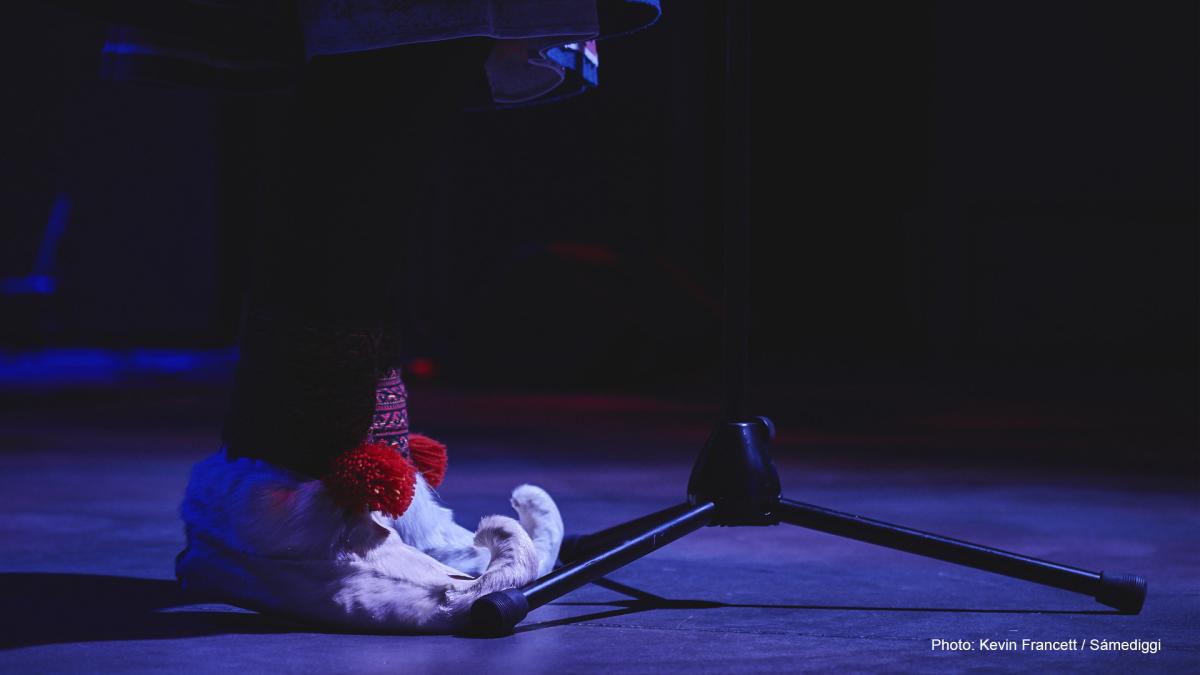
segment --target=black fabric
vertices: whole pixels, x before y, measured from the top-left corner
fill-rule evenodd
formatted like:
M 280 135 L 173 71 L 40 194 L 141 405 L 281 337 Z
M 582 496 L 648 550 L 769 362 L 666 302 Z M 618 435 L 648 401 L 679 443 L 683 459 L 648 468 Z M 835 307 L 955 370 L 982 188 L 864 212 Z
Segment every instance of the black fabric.
M 302 43 L 293 0 L 45 0 L 48 4 L 113 24 L 123 25 L 202 42 L 226 54 L 237 54 L 291 63 L 297 61 L 302 53 Z
M 115 24 L 102 56 L 102 73 L 107 79 L 188 86 L 234 93 L 278 93 L 292 90 L 303 62 L 303 44 L 295 0 L 48 0 L 52 4 Z M 597 68 L 570 50 L 552 49 L 548 55 L 566 68 L 564 84 L 541 98 L 517 104 L 495 104 L 487 90 L 480 90 L 470 102 L 470 107 L 477 110 L 520 107 L 550 103 L 577 95 L 598 84 Z M 601 40 L 633 33 L 655 23 L 661 15 L 660 0 L 597 0 Z
M 487 40 L 468 39 L 314 59 L 306 68 L 296 99 L 283 161 L 285 216 L 264 224 L 256 246 L 253 280 L 242 331 L 240 358 L 224 439 L 229 456 L 258 458 L 316 477 L 326 472 L 330 459 L 364 441 L 374 412 L 376 382 L 397 364 L 404 273 L 400 265 L 410 223 L 412 208 L 426 187 L 432 161 L 453 132 L 464 100 L 488 84 L 482 67 L 489 45 Z
M 261 459 L 315 478 L 325 473 L 333 457 L 360 444 L 365 438 L 374 413 L 376 381 L 383 375 L 380 365 L 385 333 L 378 330 L 350 330 L 321 324 L 305 325 L 253 315 L 243 325 L 236 381 L 224 430 L 224 440 L 228 456 Z
M 306 320 L 335 321 L 357 327 L 395 316 L 402 276 L 398 269 L 406 233 L 414 226 L 408 217 L 429 182 L 433 160 L 448 144 L 464 101 L 476 90 L 488 87 L 483 67 L 490 45 L 489 39 L 468 39 L 317 58 L 307 65 L 299 90 L 284 159 L 286 216 L 264 229 L 257 248 L 251 310 Z

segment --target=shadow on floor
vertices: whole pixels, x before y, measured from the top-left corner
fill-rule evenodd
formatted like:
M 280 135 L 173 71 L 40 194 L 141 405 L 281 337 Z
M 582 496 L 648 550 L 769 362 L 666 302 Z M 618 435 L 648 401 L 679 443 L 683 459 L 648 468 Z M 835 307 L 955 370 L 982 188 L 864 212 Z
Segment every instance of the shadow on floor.
M 236 610 L 188 610 L 198 601 L 184 596 L 175 581 L 101 575 L 40 573 L 1 573 L 0 578 L 0 649 L 59 643 L 199 637 L 233 633 L 252 634 L 293 632 L 304 629 L 259 614 Z
M 198 600 L 183 595 L 175 581 L 113 576 L 63 573 L 0 573 L 0 596 L 4 603 L 0 610 L 0 650 L 48 644 L 105 641 L 169 639 L 234 634 L 269 634 L 336 630 L 307 627 L 244 610 L 197 608 Z M 518 632 L 604 619 L 653 610 L 741 608 L 849 611 L 1047 614 L 1117 614 L 1106 610 L 1082 611 L 1002 609 L 922 608 L 846 606 L 737 604 L 700 600 L 677 600 L 660 597 L 608 579 L 601 579 L 592 583 L 629 596 L 633 599 L 604 602 L 557 602 L 558 606 L 601 606 L 615 609 L 520 626 Z
M 701 600 L 669 599 L 605 578 L 591 582 L 598 586 L 629 596 L 629 600 L 616 600 L 604 602 L 555 602 L 553 606 L 610 607 L 614 609 L 541 622 L 523 624 L 516 629 L 518 633 L 559 626 L 595 621 L 655 610 L 688 610 L 729 608 L 774 609 L 788 609 L 822 611 L 903 612 L 947 613 L 1020 614 L 1118 615 L 1122 613 L 1117 610 L 1049 610 L 1027 609 L 906 607 L 771 604 L 740 604 Z

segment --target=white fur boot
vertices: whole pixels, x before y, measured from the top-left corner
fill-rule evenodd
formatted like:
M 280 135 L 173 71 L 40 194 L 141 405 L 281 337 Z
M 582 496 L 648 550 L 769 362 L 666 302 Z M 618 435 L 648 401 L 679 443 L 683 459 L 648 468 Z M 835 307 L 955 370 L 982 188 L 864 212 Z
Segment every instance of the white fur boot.
M 186 590 L 206 598 L 332 627 L 391 632 L 446 632 L 464 628 L 471 603 L 482 595 L 527 584 L 553 567 L 563 535 L 563 522 L 551 497 L 540 488 L 526 484 L 513 491 L 512 501 L 521 521 L 501 516 L 484 517 L 474 534 L 454 523 L 451 511 L 440 505 L 424 478 L 418 472 L 411 504 L 398 519 L 368 510 L 357 512 L 337 505 L 324 483 L 255 459 L 228 459 L 223 450 L 198 463 L 193 470 L 181 510 L 187 533 L 187 547 L 177 560 L 177 575 Z

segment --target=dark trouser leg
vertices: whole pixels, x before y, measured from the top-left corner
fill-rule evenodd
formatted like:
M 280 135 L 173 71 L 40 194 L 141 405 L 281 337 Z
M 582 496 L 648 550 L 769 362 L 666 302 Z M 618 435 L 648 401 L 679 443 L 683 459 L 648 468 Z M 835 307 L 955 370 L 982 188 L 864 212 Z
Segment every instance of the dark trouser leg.
M 399 267 L 412 204 L 421 193 L 431 160 L 446 143 L 465 98 L 485 86 L 483 67 L 487 41 L 462 40 L 315 59 L 308 65 L 296 97 L 284 158 L 285 216 L 262 230 L 255 255 L 254 278 L 243 327 L 239 366 L 224 438 L 230 456 L 259 458 L 315 477 L 324 473 L 330 459 L 363 441 L 371 424 L 377 381 L 396 366 L 403 272 Z

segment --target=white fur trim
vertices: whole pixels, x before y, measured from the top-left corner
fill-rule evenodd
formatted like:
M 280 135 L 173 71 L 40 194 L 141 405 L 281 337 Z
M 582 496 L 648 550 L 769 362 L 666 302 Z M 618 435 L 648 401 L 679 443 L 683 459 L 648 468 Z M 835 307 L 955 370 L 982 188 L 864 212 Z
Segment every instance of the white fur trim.
M 320 481 L 311 480 L 263 462 L 246 459 L 229 460 L 222 450 L 195 465 L 181 511 L 188 533 L 188 546 L 177 562 L 177 575 L 187 590 L 247 608 L 286 615 L 306 621 L 372 631 L 425 632 L 449 631 L 463 627 L 471 602 L 486 593 L 525 585 L 552 567 L 562 538 L 562 521 L 549 495 L 534 486 L 521 486 L 512 495 L 522 523 L 504 516 L 486 516 L 473 534 L 454 523 L 452 512 L 441 504 L 420 476 L 412 505 L 399 520 L 376 513 L 349 513 L 334 504 Z

